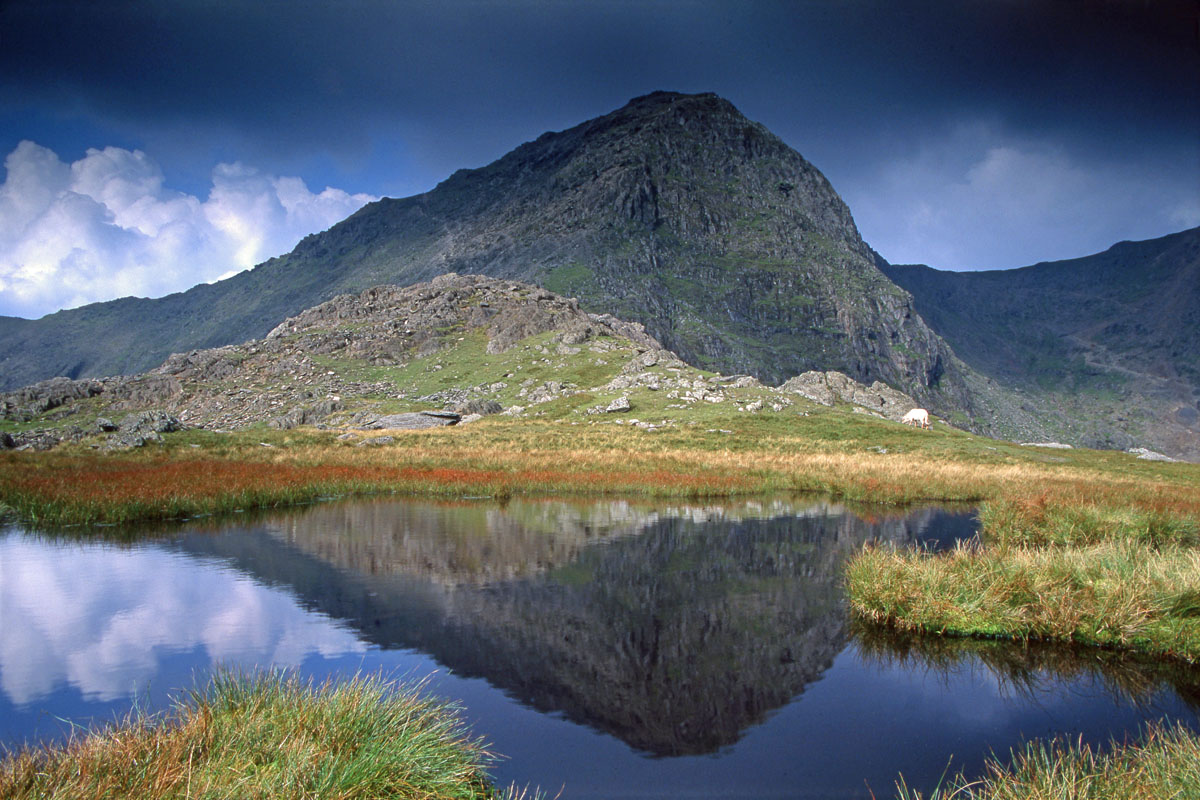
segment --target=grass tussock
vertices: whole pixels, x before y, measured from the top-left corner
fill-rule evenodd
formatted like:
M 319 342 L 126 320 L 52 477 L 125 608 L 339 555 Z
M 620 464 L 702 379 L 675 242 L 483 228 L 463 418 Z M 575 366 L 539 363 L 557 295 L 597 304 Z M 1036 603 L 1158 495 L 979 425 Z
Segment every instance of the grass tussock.
M 1158 548 L 1132 540 L 1111 540 L 1079 547 L 1034 547 L 1007 545 L 958 548 L 944 554 L 895 551 L 879 547 L 864 549 L 846 568 L 853 612 L 863 619 L 911 631 L 1073 642 L 1131 649 L 1189 661 L 1200 659 L 1200 550 L 1174 545 Z
M 191 693 L 165 718 L 134 716 L 107 728 L 73 737 L 63 745 L 21 750 L 0 760 L 0 797 L 20 800 L 94 797 L 115 798 L 301 798 L 449 800 L 499 797 L 485 772 L 494 757 L 467 732 L 454 707 L 423 695 L 421 684 L 396 685 L 375 677 L 358 677 L 341 683 L 317 685 L 290 676 L 224 674 L 217 674 L 206 688 Z
M 897 800 L 1189 800 L 1200 796 L 1200 738 L 1182 726 L 1151 725 L 1138 742 L 1113 745 L 1109 750 L 1102 752 L 1081 741 L 1055 739 L 1048 742 L 1033 742 L 1013 751 L 1009 763 L 992 758 L 983 777 L 972 781 L 958 775 L 947 787 L 939 787 L 927 796 L 908 787 L 902 777 L 897 783 Z

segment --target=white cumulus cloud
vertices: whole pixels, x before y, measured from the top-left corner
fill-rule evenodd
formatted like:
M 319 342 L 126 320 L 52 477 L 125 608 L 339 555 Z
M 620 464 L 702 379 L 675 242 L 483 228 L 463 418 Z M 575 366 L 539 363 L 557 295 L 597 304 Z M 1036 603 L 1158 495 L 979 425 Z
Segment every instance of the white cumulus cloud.
M 24 140 L 5 158 L 6 179 L 0 186 L 0 314 L 34 317 L 63 308 L 130 295 L 158 296 L 231 275 L 291 249 L 305 235 L 325 229 L 377 198 L 329 187 L 314 194 L 299 177 L 272 176 L 240 163 L 218 164 L 207 199 L 166 188 L 161 167 L 145 153 L 114 147 L 88 150 L 83 159 L 67 165 L 52 150 Z

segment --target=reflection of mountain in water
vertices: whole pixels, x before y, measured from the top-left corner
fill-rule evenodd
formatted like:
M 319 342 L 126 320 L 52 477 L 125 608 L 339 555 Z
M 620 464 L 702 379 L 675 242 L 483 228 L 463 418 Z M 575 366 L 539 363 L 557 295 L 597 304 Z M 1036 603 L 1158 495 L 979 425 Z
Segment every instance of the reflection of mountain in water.
M 743 730 L 788 701 L 821 675 L 846 643 L 839 564 L 863 542 L 876 537 L 911 543 L 934 512 L 873 523 L 825 505 L 764 519 L 751 518 L 765 509 L 641 509 L 622 503 L 585 506 L 527 503 L 457 507 L 424 503 L 359 503 L 321 507 L 273 521 L 245 536 L 187 537 L 185 547 L 230 557 L 263 580 L 290 585 L 306 604 L 350 623 L 378 645 L 421 649 L 461 675 L 480 676 L 538 709 L 560 711 L 575 720 L 611 733 L 633 746 L 660 755 L 710 752 L 736 741 Z

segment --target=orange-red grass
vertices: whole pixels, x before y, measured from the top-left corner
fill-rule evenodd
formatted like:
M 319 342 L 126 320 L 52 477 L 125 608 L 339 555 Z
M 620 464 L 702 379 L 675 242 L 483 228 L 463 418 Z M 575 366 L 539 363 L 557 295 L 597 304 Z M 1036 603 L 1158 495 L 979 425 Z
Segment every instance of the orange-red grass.
M 390 466 L 375 464 L 299 464 L 208 459 L 137 461 L 84 457 L 28 460 L 17 469 L 0 461 L 0 497 L 23 518 L 46 524 L 123 522 L 138 519 L 168 518 L 248 507 L 301 502 L 322 496 L 390 491 L 430 494 L 557 492 L 567 491 L 644 493 L 668 488 L 674 492 L 699 495 L 718 495 L 747 490 L 746 480 L 734 475 L 673 473 L 663 470 L 624 470 L 481 468 L 418 465 Z

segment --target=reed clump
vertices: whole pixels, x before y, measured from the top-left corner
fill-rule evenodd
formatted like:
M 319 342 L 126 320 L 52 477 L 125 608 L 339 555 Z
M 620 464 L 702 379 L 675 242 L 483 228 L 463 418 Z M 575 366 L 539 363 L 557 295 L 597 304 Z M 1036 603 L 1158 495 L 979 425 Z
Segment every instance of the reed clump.
M 1116 463 L 1096 459 L 1084 469 L 1013 468 L 1022 475 L 1000 473 L 980 511 L 981 541 L 942 554 L 867 548 L 850 560 L 846 574 L 851 609 L 858 619 L 919 633 L 1068 642 L 1126 649 L 1189 662 L 1200 660 L 1200 490 L 1190 467 L 1166 475 L 1140 476 Z
M 897 800 L 1180 800 L 1200 797 L 1200 738 L 1181 725 L 1156 724 L 1148 727 L 1139 741 L 1112 745 L 1107 751 L 1101 751 L 1081 741 L 1057 738 L 1047 742 L 1035 741 L 1013 750 L 1009 762 L 991 758 L 981 779 L 969 780 L 961 775 L 927 795 L 909 788 L 902 778 L 897 781 Z
M 9 754 L 0 763 L 0 798 L 49 800 L 86 797 L 179 799 L 229 797 L 268 800 L 272 798 L 407 799 L 469 800 L 502 797 L 491 784 L 486 770 L 495 760 L 480 740 L 471 737 L 454 706 L 425 695 L 421 682 L 398 685 L 377 677 L 358 677 L 338 683 L 317 684 L 281 674 L 251 674 L 218 673 L 206 687 L 189 693 L 165 718 L 136 715 L 100 730 L 72 736 L 65 744 L 30 748 Z

